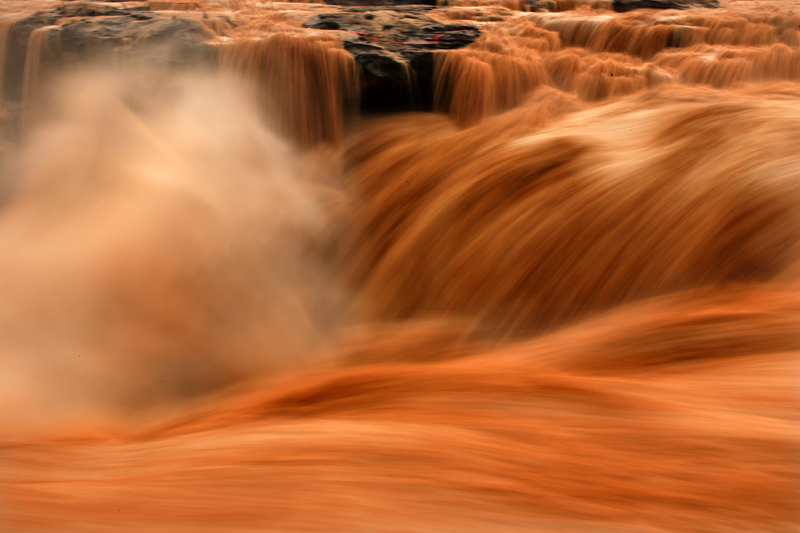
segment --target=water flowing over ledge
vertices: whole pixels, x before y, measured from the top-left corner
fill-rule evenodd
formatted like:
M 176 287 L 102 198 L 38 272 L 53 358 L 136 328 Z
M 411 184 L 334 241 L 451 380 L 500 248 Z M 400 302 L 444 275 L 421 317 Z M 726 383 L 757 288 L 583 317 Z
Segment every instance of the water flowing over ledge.
M 278 3 L 241 0 L 86 2 L 8 0 L 0 12 L 0 531 L 466 531 L 641 532 L 796 531 L 800 480 L 797 371 L 800 343 L 800 1 L 451 0 L 418 4 L 382 0 Z

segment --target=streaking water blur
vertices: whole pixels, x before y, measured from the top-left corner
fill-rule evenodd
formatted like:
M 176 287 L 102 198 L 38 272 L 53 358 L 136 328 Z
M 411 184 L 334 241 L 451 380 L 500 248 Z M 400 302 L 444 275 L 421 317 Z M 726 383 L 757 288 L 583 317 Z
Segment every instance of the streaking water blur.
M 800 12 L 794 2 L 724 2 L 721 10 L 610 12 L 607 2 L 552 2 L 555 13 L 520 13 L 523 3 L 470 7 L 449 6 L 431 16 L 479 23 L 484 34 L 470 47 L 438 54 L 434 103 L 437 112 L 355 119 L 349 106 L 358 93 L 355 65 L 333 36 L 299 28 L 315 6 L 234 2 L 161 5 L 194 16 L 218 34 L 220 71 L 185 73 L 97 68 L 67 77 L 28 78 L 22 142 L 4 141 L 0 229 L 0 528 L 10 531 L 790 531 L 798 528 L 798 397 L 796 373 L 800 340 L 800 55 Z M 9 4 L 8 11 L 34 9 L 34 2 Z

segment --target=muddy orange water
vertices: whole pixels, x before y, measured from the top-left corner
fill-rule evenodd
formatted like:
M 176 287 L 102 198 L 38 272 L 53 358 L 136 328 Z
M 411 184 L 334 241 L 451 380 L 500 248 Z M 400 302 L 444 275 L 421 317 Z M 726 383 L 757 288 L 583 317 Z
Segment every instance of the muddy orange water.
M 722 1 L 720 9 L 612 12 L 608 1 L 549 2 L 552 12 L 526 12 L 521 2 L 452 2 L 429 16 L 476 24 L 483 34 L 467 48 L 436 52 L 432 112 L 357 117 L 358 68 L 335 33 L 300 28 L 314 14 L 337 6 L 220 1 L 151 3 L 150 9 L 203 22 L 220 67 L 186 72 L 139 64 L 124 68 L 87 65 L 59 77 L 39 69 L 49 26 L 31 33 L 20 103 L 5 105 L 4 135 L 0 183 L 0 530 L 70 532 L 154 531 L 713 532 L 800 530 L 800 16 L 798 1 Z M 12 21 L 61 2 L 12 1 L 0 7 L 0 61 Z

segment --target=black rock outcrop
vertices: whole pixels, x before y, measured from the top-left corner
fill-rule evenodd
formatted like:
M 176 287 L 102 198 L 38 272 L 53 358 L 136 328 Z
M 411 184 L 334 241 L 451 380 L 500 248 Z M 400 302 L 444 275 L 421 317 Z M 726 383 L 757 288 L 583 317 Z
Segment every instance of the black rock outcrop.
M 613 9 L 617 12 L 625 12 L 640 8 L 663 9 L 686 9 L 695 7 L 716 8 L 720 7 L 718 0 L 613 0 Z
M 396 6 L 390 9 L 363 7 L 351 8 L 336 12 L 318 14 L 303 26 L 316 29 L 349 32 L 343 35 L 344 48 L 355 58 L 362 71 L 361 106 L 366 111 L 385 111 L 407 109 L 431 109 L 434 60 L 433 54 L 435 50 L 460 48 L 472 43 L 481 33 L 474 25 L 456 23 L 450 24 L 439 22 L 425 15 L 432 8 L 424 6 Z
M 45 69 L 67 67 L 72 63 L 108 59 L 134 53 L 156 64 L 195 63 L 207 60 L 213 55 L 213 50 L 205 43 L 211 35 L 198 21 L 177 17 L 160 16 L 140 8 L 124 8 L 114 4 L 104 4 L 92 2 L 69 2 L 51 11 L 39 12 L 14 22 L 9 30 L 4 70 L 0 90 L 0 101 L 10 102 L 19 101 L 22 97 L 25 63 L 31 34 L 37 29 L 50 26 L 41 54 L 40 61 Z M 58 27 L 53 25 L 60 20 Z

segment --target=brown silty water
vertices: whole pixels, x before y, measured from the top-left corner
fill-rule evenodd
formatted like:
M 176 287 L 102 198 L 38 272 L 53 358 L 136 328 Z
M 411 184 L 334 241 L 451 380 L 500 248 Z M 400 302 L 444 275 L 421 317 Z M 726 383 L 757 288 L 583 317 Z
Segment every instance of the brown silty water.
M 372 7 L 366 30 L 308 28 L 321 13 L 353 13 L 346 5 L 222 2 L 4 2 L 0 10 L 0 95 L 3 100 L 0 189 L 0 516 L 1 531 L 709 531 L 795 531 L 800 528 L 797 364 L 800 338 L 800 2 L 722 1 L 720 7 L 616 12 L 609 1 L 450 1 L 436 8 Z M 399 13 L 423 14 L 438 24 L 468 24 L 481 32 L 468 46 L 433 51 L 428 103 L 389 112 L 363 106 L 377 84 L 359 51 L 363 45 L 400 46 L 389 33 Z M 178 24 L 193 47 L 152 39 Z M 113 53 L 82 34 L 110 36 L 125 21 Z

